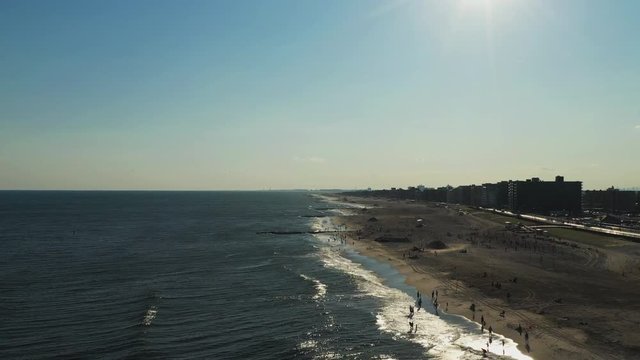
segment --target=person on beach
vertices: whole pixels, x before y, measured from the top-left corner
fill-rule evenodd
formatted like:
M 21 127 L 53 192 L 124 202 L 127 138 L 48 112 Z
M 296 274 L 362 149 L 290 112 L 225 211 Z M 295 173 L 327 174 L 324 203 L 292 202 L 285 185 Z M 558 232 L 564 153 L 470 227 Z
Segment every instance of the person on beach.
M 489 334 L 492 335 L 492 326 L 489 326 Z

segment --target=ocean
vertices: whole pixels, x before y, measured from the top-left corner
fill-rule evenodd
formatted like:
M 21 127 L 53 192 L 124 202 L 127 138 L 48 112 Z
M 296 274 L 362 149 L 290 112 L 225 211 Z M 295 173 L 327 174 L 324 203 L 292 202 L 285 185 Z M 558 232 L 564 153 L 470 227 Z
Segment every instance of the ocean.
M 420 331 L 408 335 L 407 307 L 415 301 L 415 290 L 405 284 L 402 276 L 389 266 L 358 254 L 334 234 L 299 234 L 277 235 L 262 232 L 326 230 L 338 229 L 326 216 L 354 212 L 353 205 L 331 202 L 308 192 L 130 192 L 2 191 L 0 197 L 0 359 L 98 358 L 105 359 L 412 359 L 479 359 L 487 336 L 479 335 L 479 326 L 455 315 L 434 315 L 429 301 L 414 317 Z M 506 355 L 526 359 L 507 338 Z M 497 354 L 503 349 L 494 345 Z

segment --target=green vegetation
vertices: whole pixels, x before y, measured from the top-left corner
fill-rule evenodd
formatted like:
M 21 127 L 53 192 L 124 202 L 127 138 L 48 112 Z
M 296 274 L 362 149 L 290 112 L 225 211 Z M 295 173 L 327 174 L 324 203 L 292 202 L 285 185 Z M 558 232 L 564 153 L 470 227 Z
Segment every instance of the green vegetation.
M 549 235 L 589 246 L 599 247 L 603 248 L 617 246 L 622 246 L 629 243 L 625 240 L 615 236 L 590 232 L 581 230 L 564 228 L 545 228 Z M 482 211 L 474 211 L 473 216 L 498 223 L 503 224 L 508 221 L 512 223 L 520 223 L 533 226 L 538 225 L 545 225 L 528 220 Z
M 609 235 L 595 233 L 579 230 L 563 228 L 547 228 L 549 235 L 560 238 L 591 246 L 599 247 L 606 248 L 604 247 L 619 246 L 628 244 L 628 242 L 617 237 Z

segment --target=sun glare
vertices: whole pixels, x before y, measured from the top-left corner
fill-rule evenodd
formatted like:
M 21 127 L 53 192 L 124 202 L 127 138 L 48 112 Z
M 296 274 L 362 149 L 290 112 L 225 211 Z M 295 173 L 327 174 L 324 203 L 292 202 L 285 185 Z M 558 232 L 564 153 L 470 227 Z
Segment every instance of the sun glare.
M 487 11 L 491 10 L 502 3 L 506 2 L 508 0 L 459 0 L 459 8 L 466 11 L 474 11 L 479 9 L 483 9 Z

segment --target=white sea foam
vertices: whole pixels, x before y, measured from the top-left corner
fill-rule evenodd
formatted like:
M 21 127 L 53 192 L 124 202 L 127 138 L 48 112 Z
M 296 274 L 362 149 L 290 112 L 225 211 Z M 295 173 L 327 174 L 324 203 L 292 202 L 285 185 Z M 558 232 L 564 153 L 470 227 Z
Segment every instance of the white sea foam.
M 379 359 L 382 360 L 395 360 L 397 359 L 389 355 L 383 354 L 379 356 Z
M 155 306 L 152 306 L 151 308 L 147 310 L 143 319 L 143 325 L 148 326 L 150 326 L 152 322 L 155 318 L 157 314 L 157 310 Z
M 426 355 L 440 359 L 476 359 L 482 356 L 482 349 L 487 347 L 488 334 L 482 334 L 477 324 L 452 315 L 438 316 L 423 309 L 415 313 L 413 320 L 418 327 L 417 333 L 408 334 L 409 326 L 407 317 L 409 305 L 414 303 L 414 299 L 409 295 L 401 290 L 385 285 L 384 281 L 372 271 L 366 269 L 360 264 L 350 260 L 334 249 L 328 248 L 322 248 L 322 261 L 326 267 L 336 269 L 348 274 L 354 278 L 359 291 L 369 296 L 380 298 L 381 305 L 376 314 L 376 324 L 381 331 L 391 334 L 395 339 L 405 339 L 421 345 L 425 348 Z M 492 358 L 501 358 L 503 351 L 501 340 L 505 340 L 504 352 L 505 358 L 524 359 L 532 359 L 519 351 L 513 341 L 500 335 L 494 333 L 492 343 L 489 347 Z
M 341 359 L 345 357 L 338 352 L 330 351 L 318 355 L 314 357 L 314 359 L 323 360 Z
M 441 316 L 436 315 L 425 309 L 416 312 L 413 319 L 418 328 L 417 333 L 409 334 L 408 306 L 415 303 L 415 299 L 402 290 L 388 286 L 376 273 L 349 259 L 343 255 L 344 244 L 327 234 L 315 234 L 316 239 L 330 246 L 321 246 L 319 250 L 324 266 L 341 271 L 353 277 L 360 292 L 366 296 L 372 296 L 380 299 L 381 305 L 376 314 L 376 324 L 381 331 L 391 334 L 395 339 L 405 339 L 424 346 L 427 356 L 439 359 L 477 359 L 482 358 L 482 349 L 487 348 L 488 334 L 480 332 L 480 325 L 462 317 L 441 312 Z M 490 352 L 488 357 L 496 359 L 500 358 L 513 359 L 532 360 L 532 358 L 522 353 L 517 347 L 517 343 L 510 339 L 495 333 L 492 342 L 489 347 Z M 314 230 L 324 231 L 339 230 L 338 226 L 326 219 L 316 219 L 311 225 Z M 429 300 L 425 298 L 424 305 L 430 310 Z M 504 348 L 501 341 L 505 342 Z
M 313 282 L 316 290 L 316 294 L 312 297 L 314 300 L 318 300 L 322 299 L 326 296 L 327 290 L 327 285 L 316 279 L 310 277 L 304 274 L 300 274 L 301 277 L 306 280 L 309 281 Z
M 298 344 L 298 348 L 301 349 L 312 349 L 317 347 L 318 343 L 317 341 L 313 340 L 305 340 Z

